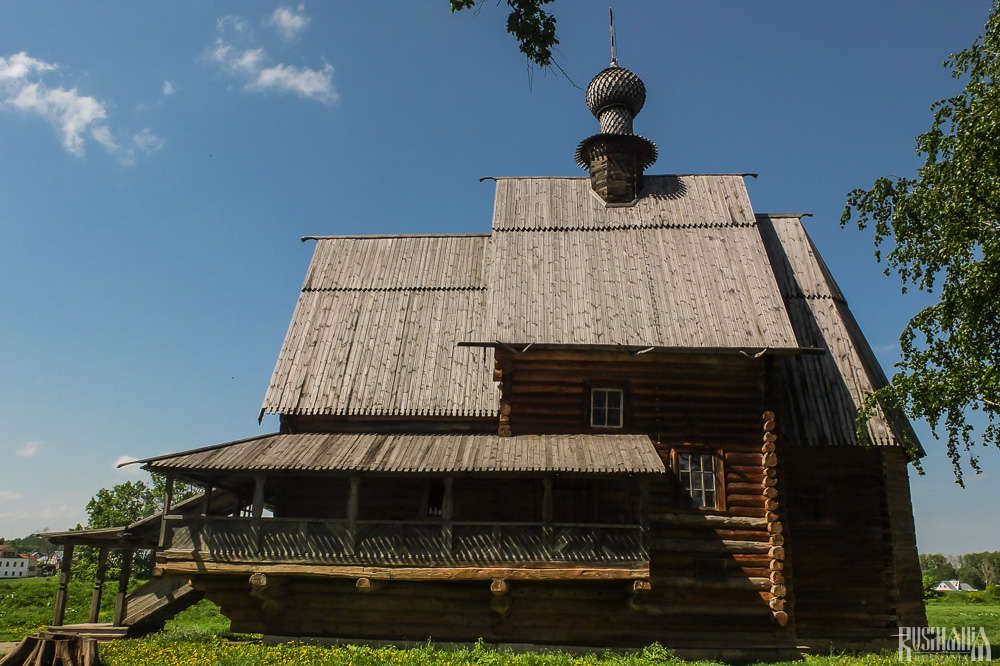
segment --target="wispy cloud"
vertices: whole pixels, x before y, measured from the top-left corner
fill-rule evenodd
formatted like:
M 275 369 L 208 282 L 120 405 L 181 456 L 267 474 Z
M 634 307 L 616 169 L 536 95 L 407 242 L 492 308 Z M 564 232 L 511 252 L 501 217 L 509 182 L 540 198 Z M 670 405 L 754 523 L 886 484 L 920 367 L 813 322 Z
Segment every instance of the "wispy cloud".
M 257 92 L 289 93 L 327 105 L 336 103 L 339 97 L 332 83 L 333 67 L 327 63 L 320 68 L 298 67 L 282 63 L 271 64 L 271 60 L 265 49 L 255 45 L 245 20 L 234 16 L 225 16 L 216 23 L 221 33 L 235 32 L 237 34 L 217 38 L 216 42 L 206 53 L 205 58 L 219 66 L 225 73 L 243 80 L 245 90 Z M 298 34 L 310 21 L 302 12 L 303 7 L 299 5 L 298 14 L 282 7 L 272 14 L 269 22 L 277 27 L 282 34 Z M 242 48 L 234 44 L 234 38 L 245 43 Z
M 150 128 L 144 128 L 133 136 L 133 144 L 141 151 L 145 153 L 150 154 L 162 149 L 165 144 L 165 140 L 154 134 Z
M 29 441 L 16 452 L 19 457 L 34 457 L 40 452 L 42 445 L 42 441 Z
M 116 472 L 119 476 L 131 479 L 146 478 L 146 472 L 138 465 L 126 465 L 122 467 L 119 466 L 139 459 L 129 455 L 122 455 L 115 460 L 113 466 Z
M 274 11 L 268 19 L 267 23 L 274 27 L 284 39 L 290 41 L 295 39 L 308 25 L 311 19 L 304 14 L 304 5 L 300 4 L 295 11 L 285 7 L 280 7 Z
M 161 90 L 163 96 L 167 97 L 173 95 L 177 90 L 176 86 L 168 80 L 164 80 Z
M 12 491 L 8 491 L 0 489 L 0 502 L 9 502 L 21 499 L 21 495 Z
M 24 51 L 5 58 L 0 56 L 0 108 L 15 109 L 29 116 L 36 116 L 46 121 L 55 128 L 65 149 L 75 156 L 84 157 L 87 137 L 92 139 L 111 153 L 118 155 L 125 164 L 129 162 L 130 148 L 121 146 L 105 122 L 108 116 L 106 105 L 93 96 L 81 94 L 76 87 L 67 88 L 48 85 L 41 77 L 58 69 L 58 65 L 30 57 Z

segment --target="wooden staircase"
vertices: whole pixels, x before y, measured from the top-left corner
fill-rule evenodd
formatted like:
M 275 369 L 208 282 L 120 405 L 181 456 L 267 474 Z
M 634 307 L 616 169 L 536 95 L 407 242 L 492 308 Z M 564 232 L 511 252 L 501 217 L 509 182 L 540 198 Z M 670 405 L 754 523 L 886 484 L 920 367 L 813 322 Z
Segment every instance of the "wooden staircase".
M 150 580 L 130 593 L 127 598 L 127 615 L 122 624 L 129 628 L 129 635 L 142 634 L 160 629 L 166 621 L 203 598 L 203 592 L 195 589 L 184 580 L 162 578 Z

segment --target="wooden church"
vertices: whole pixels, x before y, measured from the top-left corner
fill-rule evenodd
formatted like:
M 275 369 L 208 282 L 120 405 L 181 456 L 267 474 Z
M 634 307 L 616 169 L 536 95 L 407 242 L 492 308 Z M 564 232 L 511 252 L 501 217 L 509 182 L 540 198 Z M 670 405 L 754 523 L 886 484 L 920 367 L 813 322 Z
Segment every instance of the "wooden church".
M 900 626 L 925 625 L 907 473 L 908 459 L 921 453 L 906 422 L 877 413 L 859 443 L 854 420 L 864 395 L 887 380 L 798 216 L 754 213 L 741 175 L 649 175 L 657 147 L 631 130 L 646 94 L 640 77 L 614 63 L 591 81 L 585 99 L 601 130 L 581 143 L 575 157 L 589 178 L 497 178 L 492 230 L 487 234 L 313 237 L 315 250 L 261 410 L 280 415 L 280 432 L 140 461 L 146 469 L 238 499 L 221 514 L 211 500 L 164 511 L 156 559 L 156 576 L 185 580 L 221 606 L 234 631 L 283 636 L 607 646 L 661 645 L 727 655 L 891 646 Z

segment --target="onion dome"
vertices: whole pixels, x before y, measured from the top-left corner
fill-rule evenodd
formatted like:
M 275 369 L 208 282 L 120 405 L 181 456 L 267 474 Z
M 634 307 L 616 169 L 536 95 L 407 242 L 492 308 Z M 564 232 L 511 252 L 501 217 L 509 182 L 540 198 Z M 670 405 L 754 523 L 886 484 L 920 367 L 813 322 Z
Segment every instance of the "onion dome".
M 657 150 L 654 143 L 633 133 L 633 119 L 642 110 L 646 96 L 645 85 L 636 74 L 612 62 L 612 66 L 601 71 L 590 83 L 586 92 L 586 102 L 590 112 L 600 121 L 600 133 L 581 141 L 576 151 L 576 162 L 590 172 L 593 189 L 609 203 L 633 202 L 641 188 L 643 172 L 657 160 Z
M 586 104 L 593 115 L 599 119 L 601 111 L 611 106 L 623 106 L 630 110 L 633 117 L 640 112 L 644 104 L 646 96 L 646 89 L 641 79 L 628 69 L 612 65 L 596 75 L 589 85 L 586 92 Z

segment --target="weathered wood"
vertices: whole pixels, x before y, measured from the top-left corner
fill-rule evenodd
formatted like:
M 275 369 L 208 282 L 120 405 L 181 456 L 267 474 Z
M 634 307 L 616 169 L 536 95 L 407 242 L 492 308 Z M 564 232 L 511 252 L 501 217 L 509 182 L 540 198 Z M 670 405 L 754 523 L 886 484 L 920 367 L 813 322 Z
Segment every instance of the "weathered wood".
M 738 516 L 695 513 L 657 513 L 650 516 L 652 521 L 667 525 L 687 525 L 752 529 L 766 529 L 766 522 L 762 518 Z
M 522 568 L 504 567 L 500 568 L 478 567 L 398 567 L 332 566 L 304 564 L 234 563 L 202 561 L 172 561 L 161 563 L 165 575 L 188 575 L 195 572 L 246 575 L 258 570 L 273 574 L 313 576 L 328 578 L 351 578 L 366 577 L 372 579 L 397 580 L 491 580 L 496 577 L 511 580 L 623 580 L 649 577 L 649 567 L 538 567 Z
M 62 625 L 65 616 L 65 612 L 68 595 L 68 586 L 70 578 L 74 547 L 71 543 L 63 546 L 63 559 L 60 566 L 60 570 L 52 625 L 57 626 Z
M 130 579 L 134 558 L 134 550 L 130 547 L 121 548 L 121 564 L 118 583 L 118 587 L 116 595 L 113 622 L 114 626 L 122 626 L 128 613 L 128 584 Z
M 99 616 L 107 565 L 108 551 L 108 546 L 103 546 L 98 548 L 98 557 L 93 590 L 91 600 L 88 623 L 97 623 Z
M 506 580 L 501 578 L 496 578 L 492 580 L 490 587 L 491 593 L 496 596 L 501 596 L 507 594 L 509 591 L 509 586 Z

